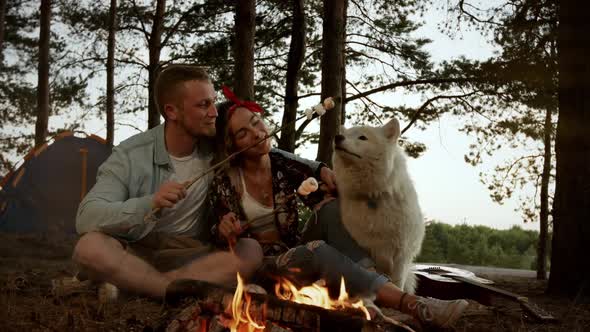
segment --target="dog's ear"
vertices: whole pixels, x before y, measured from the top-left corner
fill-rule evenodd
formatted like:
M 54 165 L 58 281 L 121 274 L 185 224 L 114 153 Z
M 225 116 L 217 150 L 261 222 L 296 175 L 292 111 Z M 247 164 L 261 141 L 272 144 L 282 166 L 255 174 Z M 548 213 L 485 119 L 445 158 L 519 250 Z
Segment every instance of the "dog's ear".
M 383 126 L 382 128 L 386 137 L 389 139 L 396 140 L 400 135 L 400 125 L 397 119 L 393 117 L 393 119 Z

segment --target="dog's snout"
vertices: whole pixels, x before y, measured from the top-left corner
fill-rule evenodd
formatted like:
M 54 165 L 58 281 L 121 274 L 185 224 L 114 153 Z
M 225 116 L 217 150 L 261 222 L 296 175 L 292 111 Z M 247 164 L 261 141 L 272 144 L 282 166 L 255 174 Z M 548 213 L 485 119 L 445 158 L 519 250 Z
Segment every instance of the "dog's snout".
M 346 139 L 345 138 L 344 136 L 339 134 L 340 135 L 336 135 L 335 138 L 335 144 L 339 144 Z

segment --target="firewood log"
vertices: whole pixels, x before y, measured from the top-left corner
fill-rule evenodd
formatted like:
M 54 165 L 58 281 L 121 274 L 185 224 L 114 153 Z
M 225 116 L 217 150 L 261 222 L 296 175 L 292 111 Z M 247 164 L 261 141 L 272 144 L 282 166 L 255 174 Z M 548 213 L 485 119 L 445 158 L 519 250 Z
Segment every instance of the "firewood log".
M 389 322 L 374 322 L 365 320 L 363 311 L 353 308 L 348 308 L 340 310 L 330 310 L 315 306 L 286 301 L 266 294 L 248 294 L 251 299 L 251 307 L 249 312 L 259 314 L 265 306 L 265 320 L 279 326 L 285 326 L 297 331 L 381 331 L 407 331 L 407 329 Z M 197 301 L 201 312 L 212 315 L 224 314 L 231 305 L 234 291 L 233 289 L 198 280 L 178 280 L 167 290 L 165 301 L 169 304 L 177 304 L 182 298 L 189 298 Z

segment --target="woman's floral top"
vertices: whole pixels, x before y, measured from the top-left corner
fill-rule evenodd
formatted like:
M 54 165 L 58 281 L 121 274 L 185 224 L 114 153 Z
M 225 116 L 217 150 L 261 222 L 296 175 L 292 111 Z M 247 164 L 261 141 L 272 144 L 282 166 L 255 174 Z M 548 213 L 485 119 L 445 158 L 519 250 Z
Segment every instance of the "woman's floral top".
M 299 196 L 296 192 L 302 181 L 315 175 L 313 170 L 307 165 L 285 157 L 278 153 L 270 151 L 269 155 L 271 160 L 272 184 L 274 203 L 274 209 L 281 208 L 275 215 L 275 224 L 280 236 L 281 243 L 261 243 L 265 255 L 274 255 L 279 254 L 296 245 L 299 241 L 297 196 L 307 207 L 312 207 L 323 199 L 323 195 L 319 190 L 307 196 Z M 217 222 L 211 230 L 214 240 L 219 247 L 227 247 L 227 241 L 221 239 L 217 231 L 217 226 L 222 217 L 229 212 L 235 213 L 238 219 L 243 222 L 247 220 L 241 201 L 240 193 L 233 184 L 227 171 L 223 171 L 215 175 L 209 189 L 209 201 L 212 207 L 214 214 L 217 218 Z M 241 236 L 248 237 L 253 236 L 246 230 Z M 319 171 L 325 165 L 321 165 L 317 170 Z

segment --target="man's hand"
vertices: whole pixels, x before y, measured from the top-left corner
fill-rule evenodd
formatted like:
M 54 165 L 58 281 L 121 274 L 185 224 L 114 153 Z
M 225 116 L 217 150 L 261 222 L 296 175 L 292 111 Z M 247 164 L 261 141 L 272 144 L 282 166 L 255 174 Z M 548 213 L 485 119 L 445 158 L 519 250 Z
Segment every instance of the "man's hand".
M 336 183 L 336 179 L 335 174 L 330 168 L 326 167 L 321 167 L 320 172 L 321 181 L 325 183 L 330 193 L 335 193 L 337 188 Z
M 155 194 L 152 200 L 152 208 L 159 208 L 157 209 L 166 208 L 170 208 L 174 206 L 177 202 L 186 197 L 186 190 L 184 185 L 176 182 L 169 181 L 163 183 Z
M 227 239 L 230 245 L 235 244 L 237 236 L 241 235 L 242 229 L 240 223 L 237 217 L 234 212 L 229 212 L 223 216 L 218 227 L 219 233 L 223 238 Z

